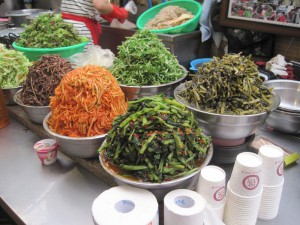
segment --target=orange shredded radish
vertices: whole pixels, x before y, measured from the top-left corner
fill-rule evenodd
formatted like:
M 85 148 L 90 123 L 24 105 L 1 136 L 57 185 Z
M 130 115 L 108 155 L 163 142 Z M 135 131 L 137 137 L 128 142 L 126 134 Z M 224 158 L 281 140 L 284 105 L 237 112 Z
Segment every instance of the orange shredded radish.
M 87 137 L 104 134 L 112 128 L 112 122 L 116 116 L 126 113 L 127 109 L 127 102 L 123 93 L 116 79 L 106 68 L 93 65 L 86 65 L 86 66 L 75 69 L 66 74 L 62 79 L 55 91 L 55 96 L 50 97 L 50 101 L 51 115 L 48 121 L 50 129 L 59 134 L 74 137 Z

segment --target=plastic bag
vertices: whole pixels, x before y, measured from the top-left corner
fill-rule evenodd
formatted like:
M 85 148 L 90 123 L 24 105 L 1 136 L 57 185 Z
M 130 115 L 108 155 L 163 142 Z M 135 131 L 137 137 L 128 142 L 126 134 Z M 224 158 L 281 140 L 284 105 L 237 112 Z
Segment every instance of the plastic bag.
M 72 55 L 69 59 L 73 66 L 75 68 L 90 64 L 90 65 L 94 65 L 103 66 L 108 68 L 112 66 L 114 61 L 115 57 L 114 53 L 111 50 L 107 49 L 102 49 L 101 46 L 93 45 L 87 47 L 87 48 L 83 53 L 79 53 Z
M 122 23 L 117 19 L 113 19 L 111 23 L 110 24 L 111 27 L 127 29 L 135 29 L 136 27 L 136 25 L 128 20 L 127 19 Z M 137 7 L 134 1 L 131 0 L 126 4 L 124 8 L 129 12 L 133 14 L 136 14 L 137 12 Z
M 124 8 L 129 12 L 135 15 L 136 13 L 137 15 L 137 7 L 135 3 L 133 2 L 135 1 L 129 1 L 125 6 Z
M 126 20 L 122 23 L 117 19 L 113 19 L 110 25 L 112 27 L 119 28 L 128 29 L 132 29 L 136 28 L 136 25 L 128 20 Z

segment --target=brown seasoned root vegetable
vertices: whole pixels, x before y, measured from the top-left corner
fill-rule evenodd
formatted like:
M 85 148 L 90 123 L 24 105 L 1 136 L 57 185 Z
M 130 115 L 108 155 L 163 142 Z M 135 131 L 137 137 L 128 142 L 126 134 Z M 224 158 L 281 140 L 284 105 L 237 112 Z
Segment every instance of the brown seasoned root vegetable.
M 58 55 L 44 55 L 40 60 L 35 62 L 29 69 L 29 73 L 28 73 L 27 77 L 22 86 L 22 90 L 20 94 L 20 100 L 23 104 L 33 106 L 48 106 L 50 102 L 50 98 L 49 97 L 54 95 L 54 90 L 59 84 L 63 76 L 67 73 L 72 70 L 71 64 L 67 59 L 63 58 Z

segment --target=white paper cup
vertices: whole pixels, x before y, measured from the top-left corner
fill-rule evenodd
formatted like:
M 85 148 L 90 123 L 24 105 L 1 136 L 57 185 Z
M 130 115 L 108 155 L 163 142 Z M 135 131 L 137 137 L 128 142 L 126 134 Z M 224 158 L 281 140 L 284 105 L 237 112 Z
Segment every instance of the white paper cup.
M 283 179 L 282 183 L 276 186 L 263 186 L 263 191 L 258 214 L 258 218 L 264 220 L 270 220 L 275 218 L 278 214 L 280 203 L 281 198 L 283 189 L 284 179 Z
M 283 180 L 283 173 L 284 169 L 283 164 L 284 151 L 280 148 L 276 146 L 272 145 L 264 145 L 259 148 L 259 152 L 258 155 L 262 157 L 263 163 L 262 179 L 263 185 L 271 186 L 280 184 Z
M 217 208 L 219 208 L 225 204 L 225 193 L 226 175 L 225 171 L 221 168 L 217 166 L 210 165 L 203 168 L 201 170 L 198 181 L 196 190 L 207 202 L 211 207 L 212 209 Z
M 262 158 L 258 155 L 254 153 L 250 152 L 244 152 L 237 155 L 234 165 L 230 180 L 230 187 L 232 191 L 239 195 L 244 196 L 249 196 L 247 197 L 255 196 L 262 192 L 261 173 L 262 175 Z
M 262 195 L 262 191 L 258 194 L 254 196 L 242 196 L 234 192 L 230 187 L 230 183 L 231 181 L 229 179 L 227 186 L 226 203 L 230 201 L 234 202 L 240 206 L 238 207 L 242 206 L 243 207 L 239 210 L 242 211 L 247 211 L 252 207 L 260 203 L 260 200 Z M 257 202 L 258 200 L 258 203 Z
M 229 186 L 230 181 L 229 180 L 227 187 L 226 203 L 225 204 L 223 220 L 225 224 L 229 225 L 233 224 L 254 225 L 255 225 L 257 218 L 259 208 L 262 194 L 262 192 L 256 196 L 246 197 L 238 195 L 232 191 L 230 187 Z
M 221 206 L 217 208 L 212 208 L 209 206 L 207 206 L 211 208 L 209 209 L 217 216 L 222 220 L 223 220 L 224 211 L 225 207 L 225 201 L 224 204 Z

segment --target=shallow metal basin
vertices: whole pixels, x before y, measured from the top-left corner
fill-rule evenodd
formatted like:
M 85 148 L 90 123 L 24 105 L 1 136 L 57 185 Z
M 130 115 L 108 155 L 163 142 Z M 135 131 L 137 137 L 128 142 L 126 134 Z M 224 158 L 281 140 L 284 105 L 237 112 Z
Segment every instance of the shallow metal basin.
M 93 158 L 98 156 L 98 150 L 104 140 L 105 140 L 106 134 L 89 137 L 70 137 L 62 135 L 59 134 L 54 132 L 49 128 L 48 124 L 48 120 L 51 115 L 51 112 L 46 115 L 43 121 L 43 126 L 45 130 L 52 138 L 56 140 L 59 146 L 59 150 L 69 156 L 77 158 Z
M 290 80 L 278 79 L 276 80 L 272 80 L 264 82 L 264 85 L 269 88 L 273 88 L 274 92 L 276 92 L 280 97 L 281 101 L 279 107 L 279 109 L 292 112 L 299 112 L 300 114 L 300 81 Z
M 273 99 L 271 108 L 269 112 L 264 112 L 256 114 L 248 115 L 230 115 L 211 113 L 204 111 L 200 110 L 190 106 L 187 102 L 183 102 L 181 98 L 178 97 L 177 93 L 186 87 L 184 82 L 177 87 L 175 88 L 174 93 L 176 100 L 185 105 L 186 105 L 187 109 L 193 112 L 195 117 L 199 123 L 204 133 L 211 136 L 215 138 L 230 140 L 234 140 L 247 137 L 253 134 L 264 124 L 266 119 L 269 115 L 271 111 L 275 110 L 280 104 L 280 99 L 278 95 L 272 92 Z
M 285 111 L 278 109 L 277 109 L 272 112 L 266 120 L 266 125 L 270 128 L 284 133 L 293 134 L 300 134 L 300 113 L 296 113 Z
M 25 105 L 19 100 L 18 96 L 22 90 L 21 88 L 14 96 L 14 100 L 18 105 L 22 107 L 22 108 L 25 112 L 31 121 L 32 121 L 39 124 L 43 124 L 43 121 L 45 117 L 50 111 L 50 106 L 35 106 Z
M 169 192 L 176 189 L 184 189 L 195 190 L 198 180 L 200 171 L 204 167 L 208 165 L 212 158 L 213 154 L 213 146 L 211 143 L 206 158 L 203 162 L 199 167 L 199 169 L 193 173 L 180 178 L 169 181 L 167 181 L 160 183 L 143 182 L 135 181 L 124 176 L 118 174 L 107 166 L 103 159 L 104 155 L 104 150 L 99 155 L 99 159 L 102 166 L 107 173 L 114 177 L 114 179 L 118 185 L 128 185 L 133 186 L 138 188 L 147 189 L 155 195 L 159 202 L 163 201 L 165 195 Z

